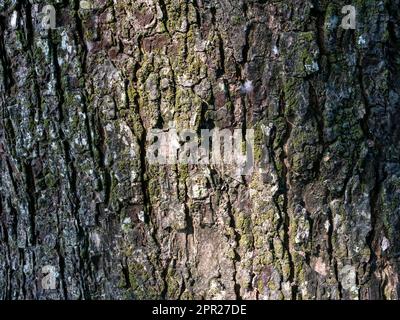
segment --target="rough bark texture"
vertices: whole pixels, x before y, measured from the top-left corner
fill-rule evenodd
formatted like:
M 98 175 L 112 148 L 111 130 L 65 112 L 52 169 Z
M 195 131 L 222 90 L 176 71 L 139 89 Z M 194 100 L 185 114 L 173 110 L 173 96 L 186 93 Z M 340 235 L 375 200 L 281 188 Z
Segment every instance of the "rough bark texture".
M 400 221 L 400 35 L 399 0 L 306 1 L 228 0 L 144 0 L 92 1 L 94 10 L 82 10 L 78 1 L 4 1 L 0 1 L 0 81 L 1 103 L 0 146 L 0 299 L 213 299 L 397 299 L 399 295 Z M 147 134 L 153 128 L 254 128 L 256 132 L 256 154 L 259 170 L 248 176 L 236 177 L 230 167 L 174 165 L 164 166 L 149 165 L 146 160 Z M 342 6 L 350 4 L 357 6 L 357 30 L 345 30 L 340 27 Z M 46 3 L 56 6 L 57 30 L 43 30 L 41 10 Z M 41 284 L 43 267 L 50 265 L 57 270 L 56 290 L 45 290 Z M 253 84 L 243 91 L 245 82 Z

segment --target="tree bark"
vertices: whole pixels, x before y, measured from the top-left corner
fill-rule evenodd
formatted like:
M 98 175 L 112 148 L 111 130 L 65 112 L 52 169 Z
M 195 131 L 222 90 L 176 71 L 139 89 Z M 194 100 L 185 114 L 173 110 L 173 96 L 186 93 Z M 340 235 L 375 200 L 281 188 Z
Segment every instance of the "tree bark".
M 357 11 L 355 31 L 341 28 L 342 9 L 349 1 L 179 0 L 90 1 L 92 9 L 80 7 L 80 1 L 4 1 L 0 1 L 0 81 L 1 103 L 0 147 L 0 299 L 397 299 L 399 295 L 400 219 L 400 58 L 399 0 L 352 1 Z M 256 138 L 255 155 L 258 169 L 250 175 L 236 178 L 233 167 L 190 165 L 152 165 L 146 157 L 149 132 L 153 129 L 188 128 L 254 129 Z M 56 8 L 56 29 L 44 29 L 42 7 L 49 4 Z M 50 275 L 46 267 L 54 268 L 55 286 L 49 289 L 43 280 Z

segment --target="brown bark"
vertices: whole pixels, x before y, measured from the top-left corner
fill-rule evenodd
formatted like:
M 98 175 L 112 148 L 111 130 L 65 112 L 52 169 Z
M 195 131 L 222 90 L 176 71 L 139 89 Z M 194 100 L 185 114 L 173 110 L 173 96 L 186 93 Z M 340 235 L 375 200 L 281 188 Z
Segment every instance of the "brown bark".
M 345 30 L 339 26 L 346 1 L 178 0 L 91 1 L 93 9 L 81 9 L 78 1 L 18 1 L 0 1 L 0 75 L 1 109 L 0 142 L 0 299 L 314 299 L 398 299 L 399 287 L 400 146 L 399 141 L 399 0 L 353 1 L 357 11 L 356 30 Z M 155 128 L 206 128 L 255 129 L 257 172 L 238 178 L 231 166 L 150 165 L 146 157 L 149 132 Z M 47 4 L 54 5 L 57 15 L 56 30 L 43 30 L 41 10 Z M 42 287 L 45 266 L 54 267 L 56 282 L 53 291 Z

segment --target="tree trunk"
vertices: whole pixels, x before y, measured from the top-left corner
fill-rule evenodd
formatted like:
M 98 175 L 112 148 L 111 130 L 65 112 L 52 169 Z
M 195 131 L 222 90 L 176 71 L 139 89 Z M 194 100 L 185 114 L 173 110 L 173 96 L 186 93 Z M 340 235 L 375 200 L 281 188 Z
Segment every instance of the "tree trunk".
M 1 123 L 0 128 L 0 299 L 397 299 L 399 295 L 400 219 L 400 37 L 399 0 L 355 1 L 356 30 L 342 28 L 343 8 L 349 1 L 314 0 L 271 1 L 259 0 L 193 0 L 43 1 L 1 0 L 0 60 Z M 149 133 L 154 129 L 254 129 L 256 169 L 250 175 L 235 176 L 233 166 L 171 164 L 157 165 L 148 162 Z M 47 28 L 43 21 L 46 17 L 45 5 L 55 6 L 56 28 Z

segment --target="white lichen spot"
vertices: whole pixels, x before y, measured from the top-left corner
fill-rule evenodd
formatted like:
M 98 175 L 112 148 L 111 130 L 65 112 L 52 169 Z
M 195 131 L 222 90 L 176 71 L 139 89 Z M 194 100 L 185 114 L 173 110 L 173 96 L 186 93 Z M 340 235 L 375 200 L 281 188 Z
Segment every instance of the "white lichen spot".
M 128 232 L 129 229 L 131 224 L 131 219 L 130 217 L 126 217 L 123 221 L 121 227 L 121 228 L 124 232 Z
M 324 225 L 326 232 L 329 232 L 330 226 L 331 225 L 329 221 L 330 220 L 327 220 Z
M 358 39 L 357 43 L 359 43 L 357 44 L 363 47 L 367 44 L 367 42 L 364 36 L 362 34 Z
M 280 55 L 279 54 L 279 50 L 277 46 L 275 44 L 272 48 L 272 53 L 276 56 Z
M 51 75 L 50 79 L 51 80 L 47 82 L 46 90 L 46 94 L 52 95 L 51 94 L 54 92 L 55 88 L 56 82 L 53 75 Z
M 89 2 L 91 1 L 80 1 L 80 9 L 85 10 L 90 10 L 92 7 L 91 3 Z
M 314 61 L 310 64 L 305 64 L 305 70 L 309 73 L 317 72 L 319 70 L 319 66 L 317 62 L 315 61 Z
M 219 280 L 215 279 L 213 279 L 210 281 L 209 294 L 210 295 L 212 300 L 222 300 L 225 298 L 226 292 L 224 289 L 224 287 Z
M 112 132 L 113 130 L 113 126 L 109 123 L 105 126 L 105 130 L 108 132 Z
M 87 41 L 86 44 L 87 49 L 90 53 L 94 47 L 94 43 L 90 41 Z
M 88 145 L 87 139 L 83 137 L 76 137 L 74 141 L 75 145 L 85 147 Z
M 13 11 L 13 12 L 11 16 L 10 22 L 11 28 L 15 29 L 17 26 L 17 20 L 18 16 L 17 11 Z
M 85 120 L 86 118 L 86 114 L 85 114 L 82 112 L 78 112 L 79 116 L 82 120 Z
M 131 178 L 131 183 L 134 184 L 138 176 L 137 172 L 133 170 L 131 172 L 130 180 Z
M 366 114 L 366 110 L 364 106 L 362 105 L 361 104 L 357 110 L 358 117 L 359 119 L 363 119 Z
M 25 265 L 24 263 L 23 269 L 24 273 L 28 273 L 31 272 L 32 268 L 31 269 L 31 264 L 27 263 Z
M 295 243 L 298 244 L 303 243 L 307 240 L 309 236 L 309 232 L 310 228 L 309 223 L 305 217 L 305 215 L 299 217 L 297 231 L 295 237 Z M 303 215 L 305 211 L 305 210 L 303 207 Z
M 164 90 L 168 89 L 170 86 L 170 82 L 168 78 L 163 78 L 162 80 L 161 78 L 160 84 L 160 88 Z
M 385 237 L 384 236 L 381 242 L 381 248 L 384 253 L 390 246 L 390 243 L 388 239 Z
M 86 138 L 84 137 L 82 137 L 81 142 L 82 146 L 84 146 L 84 147 L 88 145 L 88 142 Z
M 121 139 L 122 143 L 127 147 L 129 154 L 130 157 L 132 158 L 136 157 L 135 144 L 134 140 L 135 141 L 133 133 L 130 127 L 124 122 L 120 124 L 120 130 L 121 134 L 117 136 Z
M 145 222 L 145 215 L 144 211 L 140 211 L 138 214 L 138 219 L 143 222 Z
M 179 85 L 186 88 L 190 88 L 193 87 L 194 83 L 190 76 L 185 74 L 186 75 L 180 76 L 178 77 L 178 81 L 177 81 Z
M 188 29 L 188 22 L 185 18 L 185 20 L 183 20 L 180 27 L 180 31 L 184 33 L 186 33 Z
M 73 47 L 69 43 L 68 33 L 65 31 L 64 30 L 61 34 L 61 48 L 67 52 L 70 56 L 73 51 Z
M 304 297 L 307 296 L 308 292 L 307 288 L 308 282 L 309 281 L 305 281 L 301 286 L 300 284 L 300 289 L 301 293 Z
M 207 197 L 208 195 L 208 190 L 204 187 L 198 184 L 194 184 L 192 188 L 193 198 L 196 199 L 203 199 Z
M 243 85 L 242 85 L 240 89 L 243 94 L 247 94 L 251 93 L 254 89 L 254 87 L 252 83 L 252 81 L 248 80 L 247 79 Z

